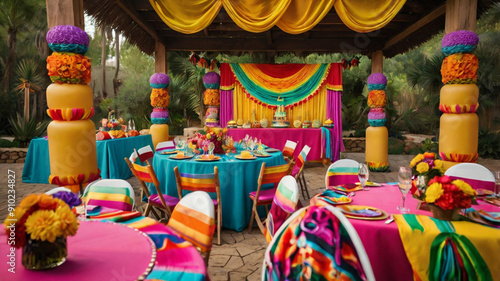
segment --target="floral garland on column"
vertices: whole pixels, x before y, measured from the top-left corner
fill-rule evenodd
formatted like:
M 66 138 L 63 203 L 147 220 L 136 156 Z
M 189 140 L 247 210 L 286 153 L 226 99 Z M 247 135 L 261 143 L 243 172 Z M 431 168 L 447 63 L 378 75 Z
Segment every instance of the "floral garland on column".
M 205 125 L 211 127 L 219 127 L 219 116 L 220 96 L 219 92 L 221 77 L 220 79 L 220 75 L 215 72 L 209 72 L 204 75 L 203 80 L 203 84 L 206 89 L 204 93 L 204 104 L 208 106 L 205 117 Z

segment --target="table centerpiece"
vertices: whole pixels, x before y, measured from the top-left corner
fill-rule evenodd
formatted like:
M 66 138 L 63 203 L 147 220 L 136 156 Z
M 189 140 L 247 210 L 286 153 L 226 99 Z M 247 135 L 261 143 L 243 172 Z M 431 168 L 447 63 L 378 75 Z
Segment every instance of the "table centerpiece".
M 419 154 L 412 159 L 410 163 L 410 167 L 415 177 L 414 183 L 420 192 L 425 192 L 425 188 L 427 187 L 429 180 L 433 179 L 436 176 L 441 176 L 444 174 L 444 170 L 442 160 L 438 159 L 436 154 L 431 152 L 426 152 L 422 154 Z M 411 193 L 414 194 L 414 192 Z M 419 194 L 416 195 L 419 196 Z
M 7 244 L 16 248 L 22 248 L 22 264 L 26 269 L 35 270 L 47 269 L 56 267 L 65 262 L 67 255 L 67 245 L 66 240 L 67 236 L 74 236 L 78 230 L 79 224 L 76 217 L 76 214 L 72 212 L 69 205 L 63 200 L 67 200 L 71 204 L 81 204 L 76 194 L 69 192 L 63 196 L 58 193 L 53 195 L 41 194 L 31 194 L 25 197 L 16 208 L 11 210 L 4 222 L 7 232 L 9 232 Z

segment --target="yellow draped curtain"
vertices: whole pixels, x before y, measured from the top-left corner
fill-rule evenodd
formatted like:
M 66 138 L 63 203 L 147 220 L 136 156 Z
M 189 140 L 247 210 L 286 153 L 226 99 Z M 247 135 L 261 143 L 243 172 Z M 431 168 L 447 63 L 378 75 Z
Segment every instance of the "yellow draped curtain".
M 407 0 L 281 0 L 149 0 L 152 6 L 163 21 L 172 29 L 182 33 L 189 34 L 198 32 L 209 26 L 223 6 L 235 23 L 244 30 L 256 33 L 264 32 L 276 25 L 285 32 L 292 34 L 297 34 L 305 32 L 311 29 L 323 19 L 333 6 L 344 24 L 354 31 L 361 32 L 370 32 L 381 28 L 391 21 Z
M 233 102 L 233 117 L 235 121 L 239 119 L 252 121 L 252 114 L 254 109 L 256 121 L 259 121 L 265 117 L 269 122 L 269 127 L 271 126 L 271 122 L 273 118 L 275 110 L 266 106 L 266 105 L 259 104 L 247 97 L 243 87 L 240 83 L 235 83 Z M 327 97 L 327 90 L 326 85 L 321 86 L 317 94 L 301 104 L 287 110 L 287 116 L 290 123 L 290 127 L 293 127 L 293 122 L 296 120 L 305 121 L 307 117 L 307 113 L 309 113 L 309 122 L 318 119 L 321 121 L 321 125 L 326 119 L 326 113 L 327 107 L 326 103 Z

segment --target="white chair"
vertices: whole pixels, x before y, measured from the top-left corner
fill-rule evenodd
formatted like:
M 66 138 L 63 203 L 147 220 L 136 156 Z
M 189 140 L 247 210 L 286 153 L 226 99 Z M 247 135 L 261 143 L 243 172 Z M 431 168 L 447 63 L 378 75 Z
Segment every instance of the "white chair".
M 301 190 L 303 198 L 306 198 L 306 193 L 309 200 L 310 196 L 308 192 L 307 185 L 304 175 L 304 170 L 303 170 L 307 157 L 308 154 L 311 148 L 307 145 L 304 145 L 303 149 L 301 151 L 297 157 L 295 162 L 295 166 L 292 171 L 292 176 L 294 176 Z
M 318 268 L 326 268 L 332 264 L 337 270 L 337 280 L 342 280 L 342 272 L 349 271 L 349 274 L 365 277 L 366 280 L 375 280 L 374 274 L 367 254 L 357 232 L 348 220 L 339 209 L 329 205 L 312 205 L 301 209 L 292 214 L 282 225 L 275 234 L 265 253 L 262 272 L 262 280 L 272 280 L 272 275 L 269 274 L 270 271 L 281 280 L 285 280 L 288 276 L 283 276 L 283 273 L 293 271 L 319 275 L 323 273 L 317 272 L 311 266 L 312 263 L 325 263 L 324 267 L 318 266 Z M 297 263 L 292 264 L 288 262 L 282 262 L 291 255 L 296 254 L 300 255 L 298 251 L 307 251 L 304 247 L 306 247 L 311 251 L 321 248 L 316 254 L 310 253 L 308 258 L 302 259 L 298 258 Z M 348 264 L 344 261 L 339 264 L 335 258 L 342 258 L 342 253 L 345 251 L 351 267 L 347 268 L 341 268 L 342 264 Z M 308 235 L 301 235 L 301 242 L 290 242 L 297 239 L 296 235 L 301 233 L 309 225 L 311 225 L 310 231 Z M 317 240 L 327 238 L 329 243 L 319 244 L 315 243 L 315 240 L 308 240 L 313 234 Z M 301 243 L 303 247 L 297 247 L 294 252 L 291 247 L 286 247 L 291 243 Z M 315 231 L 314 227 L 320 225 L 329 225 L 328 223 L 332 224 L 332 228 L 326 228 L 323 226 L 320 231 Z M 354 270 L 353 262 L 357 265 L 358 269 Z M 316 220 L 317 216 L 321 217 L 321 221 Z M 353 251 L 357 260 L 352 258 Z M 330 244 L 334 244 L 328 248 L 324 246 Z M 290 270 L 289 266 L 294 266 L 294 270 Z M 335 235 L 335 243 L 330 242 L 334 242 L 333 235 Z M 310 269 L 304 270 L 305 267 Z M 329 257 L 337 257 L 332 259 Z M 339 231 L 342 229 L 346 231 Z
M 56 187 L 58 188 L 54 188 L 46 192 L 45 194 L 50 195 L 52 195 L 58 192 L 72 192 L 71 190 L 65 187 Z
M 119 179 L 104 179 L 95 181 L 89 184 L 85 190 L 83 197 L 86 207 L 86 215 L 89 207 L 96 206 L 119 210 L 130 211 L 134 209 L 135 193 L 131 185 L 127 181 Z
M 349 183 L 353 183 L 358 181 L 358 168 L 359 164 L 357 161 L 349 159 L 341 159 L 331 164 L 327 170 L 325 177 L 325 187 L 326 187 Z
M 494 190 L 495 182 L 495 177 L 493 173 L 488 169 L 480 164 L 472 163 L 461 163 L 451 167 L 446 171 L 444 175 L 449 176 L 454 179 L 461 179 L 471 185 L 472 189 L 480 189 Z

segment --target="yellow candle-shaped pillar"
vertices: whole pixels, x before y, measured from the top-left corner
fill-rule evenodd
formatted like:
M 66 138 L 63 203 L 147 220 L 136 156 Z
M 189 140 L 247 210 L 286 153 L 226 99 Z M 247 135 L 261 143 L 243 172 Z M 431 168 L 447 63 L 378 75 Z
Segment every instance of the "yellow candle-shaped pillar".
M 371 126 L 366 129 L 366 133 L 365 156 L 366 162 L 387 163 L 388 161 L 388 132 L 387 128 L 383 126 L 379 127 L 373 127 Z
M 151 133 L 152 140 L 154 147 L 156 147 L 158 143 L 166 141 L 168 141 L 169 137 L 169 128 L 167 124 L 153 124 L 150 128 L 150 135 Z

